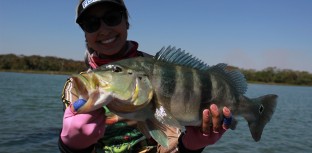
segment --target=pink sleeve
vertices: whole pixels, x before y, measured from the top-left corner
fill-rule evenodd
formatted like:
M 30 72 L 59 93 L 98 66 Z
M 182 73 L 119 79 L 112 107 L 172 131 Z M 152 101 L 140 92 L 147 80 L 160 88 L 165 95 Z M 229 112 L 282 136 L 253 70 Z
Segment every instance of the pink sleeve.
M 105 113 L 104 109 L 99 109 L 94 111 L 87 114 L 74 114 L 71 110 L 72 105 L 68 106 L 70 107 L 67 107 L 64 113 L 63 122 L 63 126 L 61 134 L 61 139 L 65 145 L 72 149 L 84 149 L 94 144 L 104 135 L 105 129 Z

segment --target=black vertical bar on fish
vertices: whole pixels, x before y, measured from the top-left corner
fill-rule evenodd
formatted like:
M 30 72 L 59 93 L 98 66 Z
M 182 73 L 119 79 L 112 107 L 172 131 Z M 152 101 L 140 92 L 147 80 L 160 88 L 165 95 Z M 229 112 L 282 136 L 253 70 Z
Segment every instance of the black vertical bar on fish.
M 201 84 L 200 88 L 201 92 L 201 107 L 202 109 L 209 108 L 211 97 L 212 99 L 211 89 L 212 91 L 212 85 L 211 78 L 209 74 L 209 73 L 204 72 L 200 72 L 205 74 L 207 75 L 199 75 L 200 84 Z M 200 113 L 202 113 L 201 111 Z
M 182 90 L 183 94 L 182 92 L 181 96 L 185 102 L 188 102 L 193 100 L 195 100 L 191 98 L 197 93 L 194 93 L 194 88 L 197 88 L 195 87 L 194 86 L 194 71 L 191 70 L 193 69 L 183 69 L 183 71 L 180 67 L 180 69 L 176 69 L 176 71 L 179 71 L 178 74 L 181 75 L 176 77 L 182 77 L 181 79 L 177 79 L 179 78 L 175 79 L 180 81 L 177 83 L 181 83 L 182 85 L 182 87 L 181 88 L 185 90 Z
M 175 77 L 176 79 L 176 73 L 175 69 L 173 65 L 167 64 L 163 65 L 158 63 L 159 64 L 155 64 L 154 70 L 153 74 L 158 73 L 160 77 L 155 78 L 153 79 L 154 81 L 155 90 L 159 90 L 160 91 L 155 93 L 159 93 L 157 96 L 157 100 L 163 105 L 167 108 L 170 109 L 170 103 L 163 103 L 166 102 L 170 102 L 173 94 L 174 94 L 176 85 Z

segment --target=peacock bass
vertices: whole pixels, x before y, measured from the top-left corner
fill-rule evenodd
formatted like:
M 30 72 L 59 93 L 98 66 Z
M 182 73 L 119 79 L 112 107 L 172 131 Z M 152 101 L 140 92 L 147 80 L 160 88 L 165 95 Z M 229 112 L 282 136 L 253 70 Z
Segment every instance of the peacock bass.
M 80 97 L 88 101 L 75 112 L 84 113 L 106 106 L 114 113 L 122 117 L 139 121 L 141 129 L 148 132 L 158 143 L 164 146 L 168 146 L 167 138 L 161 129 L 167 125 L 174 126 L 180 128 L 184 126 L 200 126 L 202 118 L 202 111 L 214 103 L 220 108 L 228 107 L 234 115 L 240 115 L 244 117 L 248 123 L 251 134 L 255 141 L 259 141 L 261 137 L 264 127 L 271 118 L 277 104 L 277 95 L 270 94 L 251 99 L 243 95 L 247 89 L 247 83 L 243 75 L 240 71 L 233 69 L 229 69 L 228 65 L 223 63 L 213 66 L 209 66 L 191 55 L 173 47 L 162 48 L 154 57 L 140 57 L 125 59 L 102 66 L 90 72 L 72 76 L 77 92 Z

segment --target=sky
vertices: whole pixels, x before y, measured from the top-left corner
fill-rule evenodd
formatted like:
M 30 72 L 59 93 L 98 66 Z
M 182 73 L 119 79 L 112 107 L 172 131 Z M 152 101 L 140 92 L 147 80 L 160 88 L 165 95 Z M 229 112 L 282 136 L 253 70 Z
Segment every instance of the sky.
M 191 0 L 125 0 L 130 16 L 130 28 L 128 32 L 128 39 L 139 42 L 139 49 L 153 55 L 163 47 L 171 45 L 182 49 L 210 65 L 221 63 L 226 63 L 240 68 L 262 70 L 268 67 L 275 67 L 281 69 L 287 69 L 312 72 L 312 0 L 306 0 Z M 55 0 L 51 1 L 43 0 L 1 0 L 0 5 L 0 54 L 32 55 L 51 56 L 77 60 L 83 60 L 85 48 L 85 41 L 83 32 L 75 22 L 75 11 L 78 0 Z

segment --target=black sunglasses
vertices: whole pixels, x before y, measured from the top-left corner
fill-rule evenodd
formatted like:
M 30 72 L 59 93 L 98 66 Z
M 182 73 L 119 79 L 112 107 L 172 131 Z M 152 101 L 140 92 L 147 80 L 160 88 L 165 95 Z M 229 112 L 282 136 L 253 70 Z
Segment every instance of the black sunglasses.
M 108 26 L 112 27 L 115 26 L 119 25 L 121 23 L 123 15 L 123 11 L 113 11 L 106 13 L 104 16 L 100 17 L 90 16 L 82 18 L 78 23 L 83 30 L 89 33 L 97 32 L 96 31 L 100 29 L 101 24 L 101 20 Z

